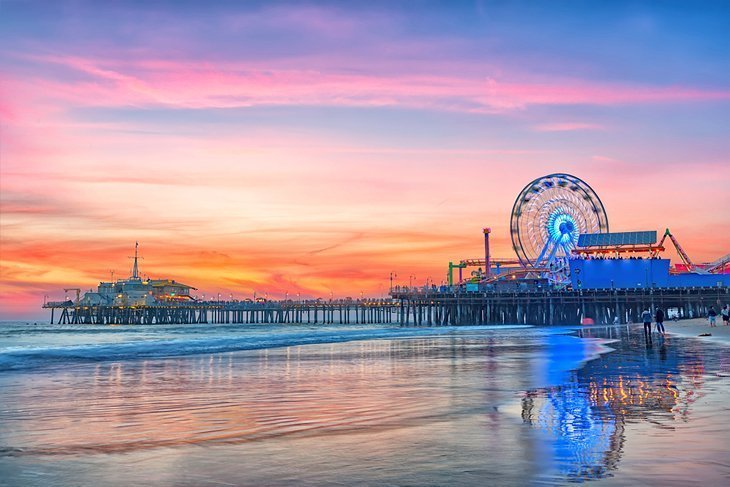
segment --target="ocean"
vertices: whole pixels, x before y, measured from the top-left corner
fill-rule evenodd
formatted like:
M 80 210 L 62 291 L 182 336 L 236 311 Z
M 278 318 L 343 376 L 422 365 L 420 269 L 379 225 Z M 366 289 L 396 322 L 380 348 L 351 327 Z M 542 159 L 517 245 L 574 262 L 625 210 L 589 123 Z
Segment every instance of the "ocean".
M 0 322 L 0 485 L 41 486 L 161 485 L 166 486 L 235 485 L 270 486 L 389 485 L 561 485 L 580 482 L 614 485 L 723 485 L 730 480 L 730 353 L 725 346 L 672 335 L 646 346 L 641 329 L 626 326 L 582 328 L 503 326 L 410 328 L 342 325 L 183 325 L 109 326 Z

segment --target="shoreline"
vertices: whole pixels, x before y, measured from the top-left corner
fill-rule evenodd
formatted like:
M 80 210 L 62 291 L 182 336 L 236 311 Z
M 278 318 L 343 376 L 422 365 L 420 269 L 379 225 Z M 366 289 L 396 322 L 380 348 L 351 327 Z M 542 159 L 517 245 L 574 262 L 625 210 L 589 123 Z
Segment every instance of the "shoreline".
M 689 338 L 696 338 L 726 346 L 730 346 L 730 326 L 725 326 L 720 318 L 716 327 L 710 327 L 709 322 L 706 318 L 693 318 L 676 321 L 670 320 L 663 323 L 668 336 L 675 336 Z M 643 324 L 639 323 L 630 323 L 632 324 L 612 325 L 592 325 L 596 327 L 617 326 L 627 326 L 639 328 L 643 328 Z M 652 321 L 652 333 L 657 334 L 656 327 L 656 322 Z M 710 333 L 712 336 L 700 336 L 705 333 Z M 576 329 L 588 329 L 591 327 L 584 327 Z
M 721 317 L 719 317 L 716 327 L 710 327 L 709 322 L 706 318 L 699 318 L 685 319 L 677 321 L 670 320 L 663 323 L 668 336 L 674 336 L 686 338 L 696 338 L 724 346 L 730 346 L 730 326 L 725 326 L 722 321 Z M 602 324 L 570 326 L 566 327 L 578 331 L 587 331 L 598 328 L 614 328 L 629 327 L 643 330 L 643 323 L 629 323 L 627 324 Z M 652 321 L 652 332 L 656 337 L 656 322 Z M 710 333 L 712 336 L 699 336 L 705 333 Z
M 708 318 L 698 318 L 684 319 L 676 321 L 670 320 L 664 322 L 666 333 L 671 336 L 698 338 L 726 346 L 730 346 L 730 326 L 725 326 L 720 316 L 718 316 L 716 327 L 710 327 Z M 445 331 L 455 328 L 461 328 L 465 329 L 478 328 L 499 329 L 531 327 L 546 328 L 555 328 L 556 326 L 545 325 L 506 324 L 449 326 L 437 327 L 413 326 L 399 327 L 394 324 L 389 325 L 385 324 L 373 324 L 375 328 L 420 329 L 441 329 Z M 640 329 L 644 326 L 640 323 L 626 323 L 622 324 L 563 325 L 557 326 L 577 331 L 586 331 L 597 328 L 635 327 Z M 32 325 L 39 325 L 44 323 L 20 320 L 1 320 L 0 325 L 13 324 Z M 656 334 L 656 323 L 652 321 L 652 332 Z M 709 332 L 711 336 L 700 336 Z M 352 324 L 338 324 L 346 327 Z
M 730 326 L 725 326 L 720 316 L 718 316 L 717 322 L 715 327 L 711 327 L 707 318 L 695 318 L 676 321 L 665 321 L 664 324 L 666 330 L 669 335 L 697 338 L 727 346 L 730 346 Z M 712 336 L 699 336 L 705 333 L 710 333 Z M 652 329 L 656 329 L 655 322 Z

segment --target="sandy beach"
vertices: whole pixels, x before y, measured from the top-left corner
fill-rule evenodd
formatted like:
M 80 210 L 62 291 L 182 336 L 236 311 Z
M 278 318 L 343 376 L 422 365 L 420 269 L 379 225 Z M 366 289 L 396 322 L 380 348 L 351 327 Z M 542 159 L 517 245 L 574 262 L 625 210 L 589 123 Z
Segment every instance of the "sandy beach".
M 688 337 L 696 337 L 728 345 L 730 345 L 730 326 L 724 326 L 721 317 L 718 316 L 716 327 L 710 327 L 709 321 L 705 318 L 698 318 L 676 321 L 668 321 L 664 323 L 667 332 L 672 335 L 676 335 Z M 709 332 L 712 336 L 699 336 Z M 655 331 L 655 324 L 653 328 Z

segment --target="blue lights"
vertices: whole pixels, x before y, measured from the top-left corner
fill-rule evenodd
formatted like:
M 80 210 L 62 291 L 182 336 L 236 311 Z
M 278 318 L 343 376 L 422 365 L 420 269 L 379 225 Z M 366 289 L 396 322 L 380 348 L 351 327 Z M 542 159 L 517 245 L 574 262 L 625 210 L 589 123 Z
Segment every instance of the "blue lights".
M 578 239 L 579 233 L 577 224 L 573 216 L 562 211 L 559 210 L 554 212 L 548 217 L 547 228 L 550 240 L 558 244 L 574 246 Z

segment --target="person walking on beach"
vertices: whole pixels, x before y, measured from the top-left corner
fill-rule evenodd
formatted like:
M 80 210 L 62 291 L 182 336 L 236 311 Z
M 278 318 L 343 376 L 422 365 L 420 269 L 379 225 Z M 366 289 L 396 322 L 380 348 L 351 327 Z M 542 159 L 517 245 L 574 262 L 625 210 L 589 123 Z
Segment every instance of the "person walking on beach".
M 652 315 L 648 308 L 645 308 L 642 314 L 642 318 L 644 326 L 644 330 L 645 338 L 648 342 L 651 342 L 651 329 Z
M 664 312 L 661 308 L 657 308 L 655 316 L 657 331 L 663 336 L 665 335 L 665 331 L 663 323 L 665 317 Z
M 724 326 L 728 326 L 730 323 L 730 309 L 728 305 L 724 305 L 721 311 L 722 318 Z
M 708 313 L 708 319 L 711 327 L 715 327 L 716 325 L 716 318 L 717 314 L 713 306 L 710 306 Z

